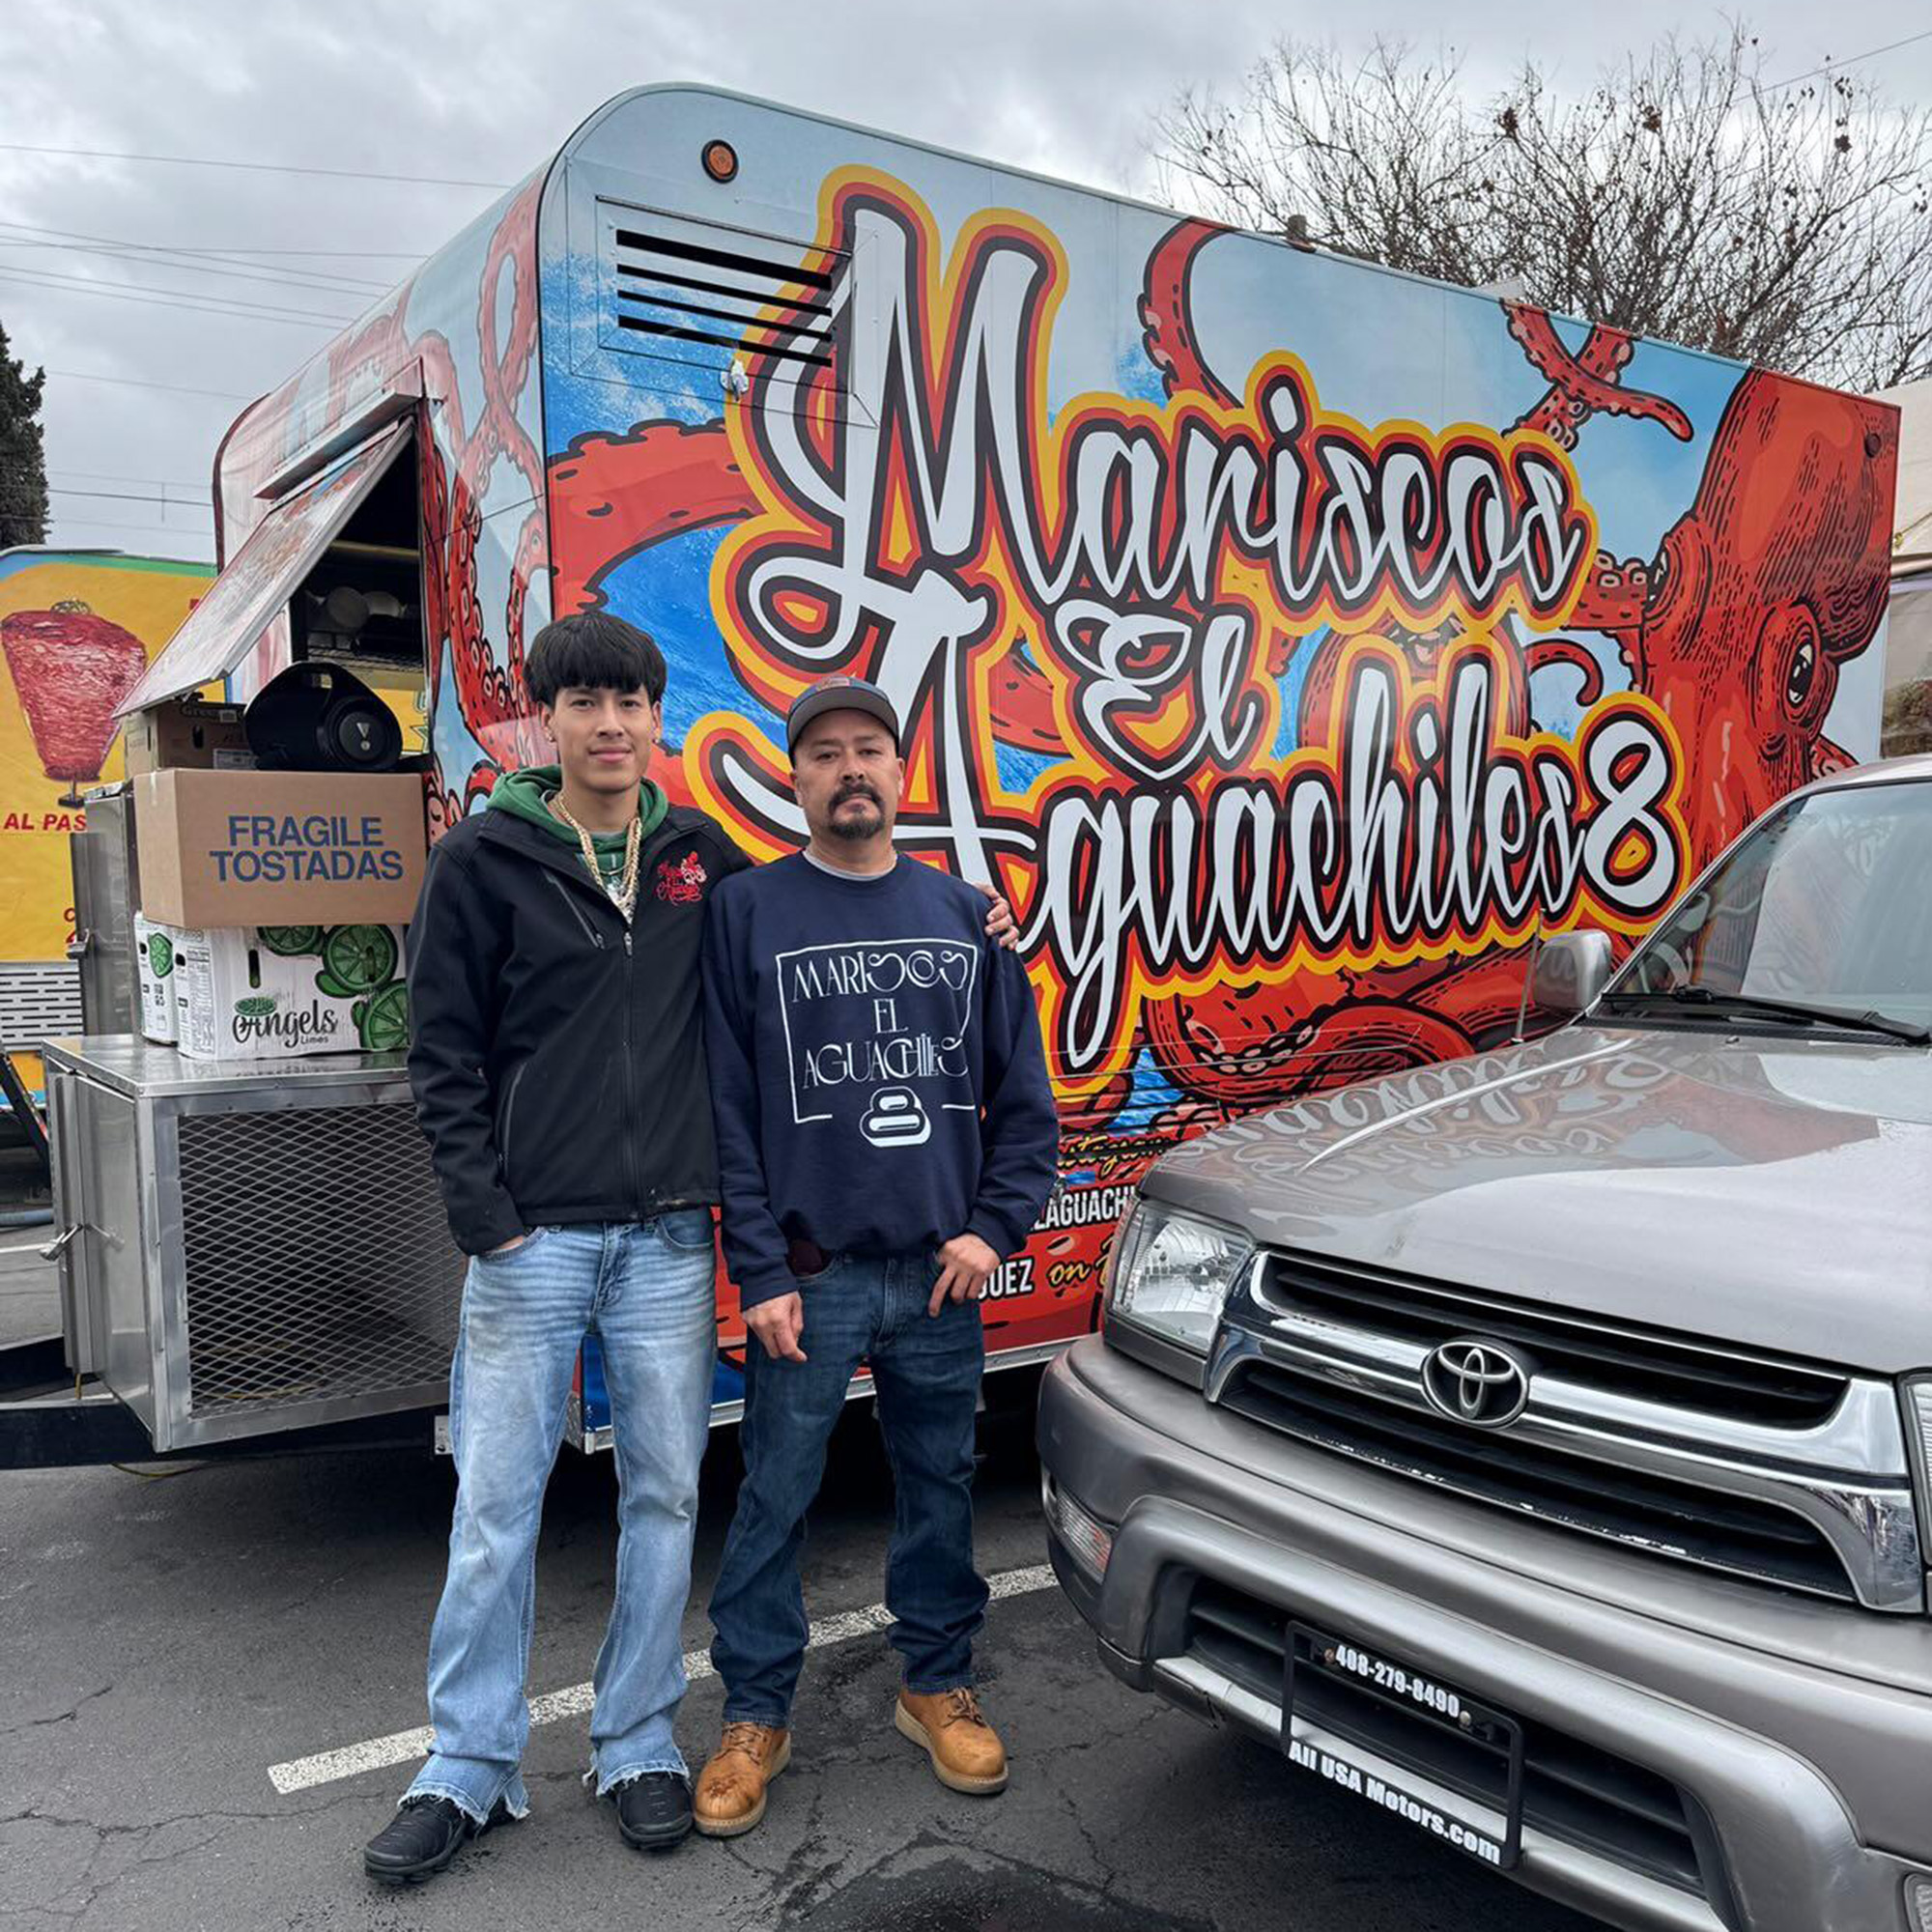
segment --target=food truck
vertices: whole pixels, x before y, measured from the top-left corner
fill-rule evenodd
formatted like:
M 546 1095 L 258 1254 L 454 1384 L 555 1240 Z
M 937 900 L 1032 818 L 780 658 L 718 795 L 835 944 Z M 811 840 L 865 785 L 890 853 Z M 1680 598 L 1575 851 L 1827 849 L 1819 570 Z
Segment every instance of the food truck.
M 501 772 L 546 755 L 522 683 L 526 646 L 552 615 L 607 609 L 652 634 L 671 667 L 659 779 L 763 859 L 801 842 L 780 721 L 796 692 L 838 670 L 879 681 L 906 719 L 905 852 L 1002 888 L 1016 909 L 1063 1113 L 1061 1186 L 983 1306 L 992 1366 L 1036 1362 L 1094 1325 L 1103 1256 L 1140 1173 L 1179 1136 L 1382 1070 L 1419 1068 L 1536 1028 L 1523 969 L 1538 937 L 1581 923 L 1634 936 L 1775 797 L 1876 751 L 1897 420 L 1888 405 L 709 88 L 628 92 L 228 430 L 214 463 L 221 576 L 122 708 L 151 714 L 215 681 L 243 704 L 292 663 L 352 660 L 415 683 L 428 721 L 427 834 L 479 809 Z M 111 1037 L 54 1049 L 69 1366 L 130 1402 L 158 1448 L 179 1449 L 440 1402 L 461 1283 L 394 1050 L 261 1065 L 203 1061 Z M 745 1337 L 720 1275 L 716 1412 L 735 1414 Z M 572 1432 L 587 1447 L 607 1435 L 595 1351 L 586 1356 Z

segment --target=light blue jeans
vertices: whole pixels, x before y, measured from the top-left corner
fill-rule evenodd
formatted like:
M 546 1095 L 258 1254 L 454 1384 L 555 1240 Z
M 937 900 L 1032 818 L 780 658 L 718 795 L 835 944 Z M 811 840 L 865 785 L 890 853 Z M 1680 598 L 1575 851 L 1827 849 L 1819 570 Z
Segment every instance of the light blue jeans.
M 534 1614 L 535 1566 L 542 1500 L 562 1435 L 578 1349 L 587 1331 L 600 1336 L 610 1393 L 620 1502 L 613 1608 L 593 1675 L 592 1767 L 599 1795 L 644 1772 L 688 1773 L 672 1732 L 684 1687 L 680 1624 L 688 1593 L 700 1463 L 707 1436 L 715 1352 L 714 1244 L 710 1210 L 688 1208 L 646 1223 L 539 1228 L 514 1251 L 470 1260 L 451 1377 L 449 1429 L 458 1483 L 446 1580 L 431 1635 L 427 1685 L 435 1748 L 406 1797 L 442 1796 L 481 1823 L 500 1801 L 518 1818 L 529 1809 L 520 1764 L 530 1722 L 525 1689 Z

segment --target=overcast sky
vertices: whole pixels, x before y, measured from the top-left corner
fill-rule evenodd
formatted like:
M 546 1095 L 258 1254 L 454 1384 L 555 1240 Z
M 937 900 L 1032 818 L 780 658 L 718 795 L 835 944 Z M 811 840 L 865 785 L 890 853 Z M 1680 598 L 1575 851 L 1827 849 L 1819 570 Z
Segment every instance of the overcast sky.
M 1231 87 L 1276 34 L 1321 36 L 1342 16 L 1357 43 L 1379 31 L 1440 49 L 1441 8 L 1425 0 L 1367 0 L 1348 10 L 1236 1 L 978 0 L 970 6 L 828 0 L 418 0 L 403 7 L 367 0 L 149 0 L 14 3 L 0 13 L 0 69 L 8 82 L 0 143 L 508 183 L 529 170 L 601 101 L 629 85 L 668 79 L 708 81 L 1099 186 L 1151 191 L 1143 152 L 1149 116 L 1186 82 Z M 16 354 L 50 370 L 45 416 L 56 543 L 211 558 L 208 474 L 215 442 L 240 407 L 282 379 L 335 330 L 313 317 L 351 318 L 495 197 L 491 189 L 26 154 L 0 144 L 0 315 Z M 1587 8 L 1463 0 L 1456 43 L 1471 90 L 1484 93 L 1528 53 L 1580 91 L 1602 66 L 1666 30 L 1721 33 L 1719 8 L 1648 0 Z M 1879 47 L 1925 27 L 1922 0 L 1764 0 L 1748 14 L 1779 78 Z M 1932 98 L 1932 39 L 1857 68 L 1903 103 Z M 196 264 L 83 250 L 103 242 L 218 252 L 300 251 Z

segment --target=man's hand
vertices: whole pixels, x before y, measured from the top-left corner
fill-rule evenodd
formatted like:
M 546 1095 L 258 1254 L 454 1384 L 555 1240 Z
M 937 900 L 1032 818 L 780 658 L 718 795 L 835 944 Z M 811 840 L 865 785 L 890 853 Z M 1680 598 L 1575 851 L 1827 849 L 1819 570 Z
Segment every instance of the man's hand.
M 972 882 L 990 901 L 986 929 L 988 936 L 1009 950 L 1017 950 L 1019 945 L 1018 927 L 1009 903 L 991 883 Z
M 502 1255 L 515 1250 L 525 1244 L 529 1237 L 527 1232 L 486 1251 L 491 1256 Z
M 939 1251 L 941 1272 L 929 1301 L 928 1316 L 937 1318 L 949 1296 L 952 1301 L 977 1300 L 983 1295 L 987 1283 L 1000 1264 L 1000 1258 L 988 1244 L 971 1234 L 958 1236 L 943 1245 Z
M 748 1331 L 760 1341 L 770 1358 L 804 1362 L 809 1359 L 798 1345 L 803 1330 L 803 1307 L 801 1295 L 793 1293 L 755 1304 L 744 1313 Z

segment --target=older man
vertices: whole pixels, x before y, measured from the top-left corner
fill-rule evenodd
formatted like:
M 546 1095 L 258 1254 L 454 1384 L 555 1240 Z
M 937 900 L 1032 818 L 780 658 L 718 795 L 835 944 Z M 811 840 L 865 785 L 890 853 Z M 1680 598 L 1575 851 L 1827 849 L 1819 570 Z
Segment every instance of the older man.
M 904 1672 L 894 1719 L 951 1789 L 988 1796 L 1007 1784 L 1006 1753 L 974 1696 L 971 1655 L 988 1594 L 973 1561 L 971 1485 L 976 1407 L 984 1356 L 979 1300 L 995 1269 L 1031 1233 L 1056 1178 L 1057 1121 L 1031 988 L 1017 958 L 987 941 L 983 901 L 962 881 L 895 852 L 893 830 L 904 778 L 895 712 L 880 689 L 848 677 L 817 685 L 793 705 L 786 724 L 797 795 L 810 833 L 802 854 L 722 882 L 706 916 L 706 1024 L 728 1264 L 749 1326 L 743 1487 L 710 1605 L 725 1699 L 724 1735 L 694 1794 L 698 1832 L 732 1836 L 759 1823 L 769 1782 L 790 1760 L 789 1714 L 809 1631 L 795 1559 L 851 1376 L 868 1362 L 898 1498 L 886 1592 Z

